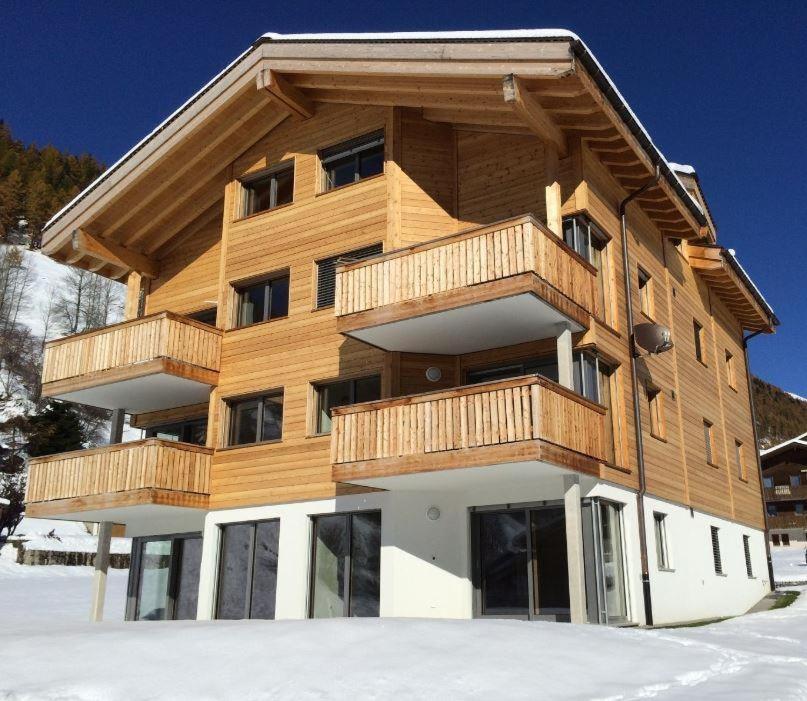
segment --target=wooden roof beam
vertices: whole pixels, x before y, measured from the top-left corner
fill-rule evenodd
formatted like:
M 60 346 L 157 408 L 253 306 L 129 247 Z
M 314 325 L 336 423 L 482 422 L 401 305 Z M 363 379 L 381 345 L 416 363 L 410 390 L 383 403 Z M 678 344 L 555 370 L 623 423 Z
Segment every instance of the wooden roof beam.
M 293 115 L 301 119 L 309 119 L 314 115 L 315 111 L 314 103 L 297 88 L 293 86 L 278 73 L 270 69 L 260 69 L 257 75 L 257 88 L 268 92 L 273 99 Z
M 138 252 L 128 249 L 113 242 L 103 240 L 92 235 L 81 229 L 75 229 L 72 235 L 72 247 L 74 251 L 82 253 L 96 260 L 124 271 L 134 270 L 149 278 L 157 278 L 159 274 L 159 265 Z
M 535 134 L 544 141 L 553 144 L 556 148 L 560 157 L 566 157 L 567 151 L 566 139 L 562 132 L 555 122 L 543 108 L 536 97 L 527 92 L 522 79 L 510 73 L 503 80 L 504 101 L 512 106 L 514 111 L 522 118 Z

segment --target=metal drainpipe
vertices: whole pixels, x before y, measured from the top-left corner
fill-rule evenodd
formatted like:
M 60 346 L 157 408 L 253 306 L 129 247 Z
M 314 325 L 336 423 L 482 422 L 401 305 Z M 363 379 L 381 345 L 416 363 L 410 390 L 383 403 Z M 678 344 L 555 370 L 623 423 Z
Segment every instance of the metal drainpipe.
M 646 626 L 653 626 L 652 602 L 650 585 L 644 505 L 644 498 L 646 487 L 642 429 L 636 361 L 637 355 L 633 330 L 634 326 L 630 269 L 628 245 L 626 208 L 631 201 L 656 185 L 660 177 L 660 169 L 657 164 L 654 177 L 622 200 L 619 206 L 619 212 L 621 227 L 623 274 L 627 311 L 627 324 L 629 331 L 629 348 L 637 463 L 639 482 L 639 490 L 637 494 L 637 501 L 640 551 L 645 619 Z
M 775 589 L 775 583 L 769 537 L 768 515 L 764 492 L 764 483 L 758 439 L 755 406 L 753 395 L 752 377 L 750 371 L 750 365 L 748 355 L 748 342 L 765 331 L 759 330 L 743 337 L 743 347 L 746 373 L 753 432 L 754 448 L 759 475 L 760 491 L 765 526 L 764 531 L 764 537 L 769 580 L 771 591 Z

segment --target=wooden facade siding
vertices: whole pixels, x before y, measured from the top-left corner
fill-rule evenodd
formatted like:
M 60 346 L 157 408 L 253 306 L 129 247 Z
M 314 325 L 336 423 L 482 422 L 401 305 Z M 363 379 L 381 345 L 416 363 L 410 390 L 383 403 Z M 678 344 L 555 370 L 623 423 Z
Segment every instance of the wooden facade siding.
M 604 408 L 585 399 L 540 376 L 531 375 L 512 379 L 343 407 L 334 410 L 331 440 L 331 462 L 336 465 L 354 462 L 430 454 L 440 452 L 540 440 L 600 461 L 604 460 Z
M 217 329 L 170 312 L 162 312 L 89 332 L 50 341 L 46 344 L 43 363 L 42 385 L 133 365 L 161 358 L 165 358 L 218 372 L 220 359 L 221 331 Z
M 533 217 L 528 215 L 482 227 L 475 227 L 461 232 L 354 263 L 347 263 L 337 269 L 335 315 L 340 317 L 426 297 L 430 295 L 469 287 L 528 272 L 534 273 L 590 314 L 599 315 L 599 301 L 596 270 L 576 255 L 555 235 Z
M 212 450 L 200 446 L 157 439 L 147 439 L 138 441 L 30 459 L 26 498 L 26 502 L 40 502 L 150 489 L 155 489 L 206 495 L 210 493 L 210 471 Z

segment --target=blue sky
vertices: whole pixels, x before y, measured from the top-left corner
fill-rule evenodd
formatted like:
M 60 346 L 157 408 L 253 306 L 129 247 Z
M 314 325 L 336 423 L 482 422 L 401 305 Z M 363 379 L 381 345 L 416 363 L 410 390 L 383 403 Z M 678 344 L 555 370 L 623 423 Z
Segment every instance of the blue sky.
M 669 160 L 696 165 L 724 245 L 734 249 L 783 322 L 776 335 L 751 341 L 752 370 L 763 378 L 807 398 L 807 374 L 800 359 L 807 344 L 804 223 L 807 206 L 807 180 L 803 172 L 807 156 L 807 89 L 802 67 L 807 38 L 807 3 L 689 2 L 583 3 L 533 0 L 513 2 L 456 1 L 288 3 L 224 2 L 217 0 L 185 2 L 59 1 L 4 1 L 0 13 L 0 113 L 18 138 L 78 152 L 90 152 L 109 165 L 263 32 L 373 31 L 523 28 L 546 27 L 571 29 L 580 35 L 600 60 Z

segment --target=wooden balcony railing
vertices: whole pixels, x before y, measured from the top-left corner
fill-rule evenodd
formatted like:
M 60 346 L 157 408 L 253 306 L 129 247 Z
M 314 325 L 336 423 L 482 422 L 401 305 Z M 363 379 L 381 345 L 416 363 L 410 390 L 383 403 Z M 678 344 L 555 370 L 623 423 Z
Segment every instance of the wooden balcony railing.
M 169 361 L 198 369 L 207 381 L 211 380 L 210 372 L 217 373 L 219 369 L 221 330 L 170 312 L 156 314 L 48 342 L 45 348 L 42 377 L 44 396 L 52 396 L 84 385 L 83 381 L 67 382 L 79 378 L 98 378 L 111 371 L 119 371 L 153 361 Z M 143 373 L 148 368 L 139 368 Z
M 788 513 L 782 513 L 775 515 L 767 515 L 767 524 L 769 529 L 799 528 L 807 530 L 807 514 L 797 514 L 792 512 Z
M 534 218 L 528 215 L 488 226 L 475 228 L 364 260 L 342 265 L 337 269 L 335 311 L 337 318 L 423 298 L 432 294 L 452 291 L 517 275 L 532 272 L 589 314 L 599 315 L 599 295 L 596 269 L 580 257 L 560 239 Z
M 129 505 L 127 494 L 145 490 L 165 496 L 173 492 L 168 499 L 146 499 L 151 502 L 169 502 L 174 505 L 197 506 L 206 502 L 210 488 L 210 469 L 212 449 L 194 445 L 157 439 L 136 441 L 30 459 L 26 498 L 28 504 L 97 497 L 103 496 L 105 500 L 91 499 L 75 504 L 77 510 L 84 508 L 108 508 L 118 505 Z M 39 507 L 36 514 L 41 515 L 45 512 Z
M 764 488 L 764 497 L 766 501 L 782 501 L 803 499 L 807 499 L 807 485 L 775 485 L 773 488 Z
M 335 467 L 334 476 L 344 480 L 351 472 L 342 468 L 351 463 L 365 463 L 360 474 L 371 474 L 375 469 L 370 461 L 404 460 L 402 471 L 430 470 L 484 463 L 486 456 L 494 456 L 494 462 L 510 462 L 529 459 L 528 453 L 519 449 L 537 441 L 555 446 L 580 458 L 590 469 L 605 460 L 605 409 L 598 405 L 538 375 L 531 375 L 506 380 L 467 386 L 454 389 L 340 407 L 333 411 L 331 442 L 331 460 Z M 476 457 L 472 453 L 494 447 L 506 449 Z M 393 475 L 397 468 L 378 464 L 378 471 Z M 578 460 L 564 461 L 574 466 Z

